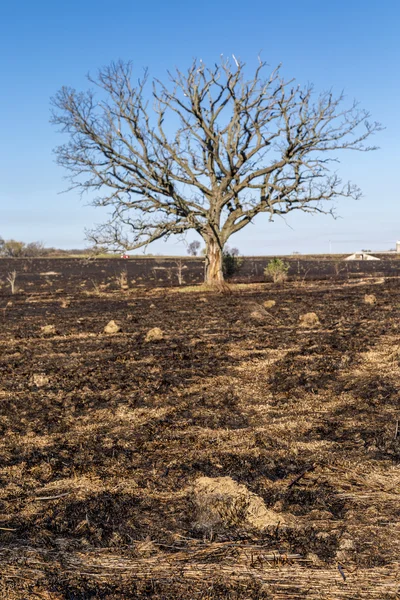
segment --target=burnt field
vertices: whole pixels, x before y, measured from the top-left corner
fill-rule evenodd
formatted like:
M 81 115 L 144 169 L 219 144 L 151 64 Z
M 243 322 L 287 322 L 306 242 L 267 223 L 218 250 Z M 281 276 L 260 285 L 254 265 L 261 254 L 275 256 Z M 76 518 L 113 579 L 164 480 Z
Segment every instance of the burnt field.
M 204 281 L 204 257 L 147 257 L 141 256 L 127 259 L 110 258 L 40 258 L 0 259 L 0 289 L 5 290 L 10 287 L 7 281 L 8 274 L 15 271 L 17 288 L 22 292 L 27 294 L 40 291 L 67 292 L 75 290 L 91 292 L 100 290 L 103 292 L 121 289 L 121 275 L 125 280 L 128 288 L 175 287 L 200 284 Z M 330 256 L 314 256 L 282 257 L 289 266 L 288 276 L 291 281 L 305 282 L 319 280 L 352 280 L 364 277 L 400 277 L 400 254 L 382 255 L 380 261 L 344 261 L 344 255 Z M 265 281 L 264 269 L 273 257 L 240 257 L 237 271 L 231 277 L 231 282 L 252 283 Z
M 21 284 L 25 291 L 12 295 L 5 284 L 0 291 L 0 428 L 0 598 L 11 599 L 83 600 L 143 598 L 171 599 L 398 599 L 400 539 L 399 506 L 400 473 L 399 392 L 400 360 L 400 283 L 398 278 L 308 283 L 290 282 L 281 287 L 265 284 L 234 287 L 226 296 L 205 291 L 100 287 L 80 283 L 57 285 L 47 273 L 39 281 L 53 281 L 46 286 Z M 108 334 L 103 331 L 109 321 L 114 319 L 121 330 Z M 301 321 L 302 315 L 315 312 L 319 321 Z M 152 340 L 146 336 L 153 327 L 162 330 Z

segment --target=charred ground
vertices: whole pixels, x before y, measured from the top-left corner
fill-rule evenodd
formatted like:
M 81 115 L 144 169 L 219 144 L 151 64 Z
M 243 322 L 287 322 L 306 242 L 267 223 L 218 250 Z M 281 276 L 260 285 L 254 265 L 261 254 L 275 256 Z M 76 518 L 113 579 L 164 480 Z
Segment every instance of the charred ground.
M 237 288 L 229 295 L 163 290 L 80 291 L 73 288 L 61 291 L 32 290 L 22 295 L 1 291 L 0 480 L 0 589 L 3 598 L 89 599 L 156 598 L 398 598 L 400 437 L 395 437 L 399 403 L 400 347 L 400 288 L 399 279 L 345 283 L 288 284 L 280 288 L 267 284 Z M 200 477 L 230 477 L 264 500 L 266 507 L 282 515 L 282 525 L 257 530 L 237 521 L 210 528 L 198 521 L 191 486 Z M 299 326 L 300 315 L 312 311 L 318 315 L 321 325 L 309 328 Z M 161 327 L 165 338 L 154 343 L 144 341 L 148 329 Z M 102 329 L 113 318 L 121 327 L 121 332 L 107 336 Z M 375 294 L 377 302 L 372 305 L 364 303 L 364 294 Z M 263 309 L 264 300 L 276 300 L 274 308 Z M 43 325 L 55 325 L 52 334 L 42 332 Z

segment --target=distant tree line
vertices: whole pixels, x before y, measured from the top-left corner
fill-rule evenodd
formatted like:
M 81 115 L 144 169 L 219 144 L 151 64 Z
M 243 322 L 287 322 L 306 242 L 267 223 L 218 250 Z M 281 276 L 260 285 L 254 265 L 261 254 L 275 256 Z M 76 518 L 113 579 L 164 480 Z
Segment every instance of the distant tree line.
M 0 257 L 5 258 L 45 257 L 58 256 L 65 256 L 86 254 L 90 251 L 79 249 L 72 249 L 66 250 L 50 247 L 46 247 L 43 242 L 38 241 L 27 243 L 12 239 L 5 240 L 0 237 Z
M 82 250 L 64 250 L 45 246 L 44 243 L 39 241 L 27 243 L 13 239 L 5 240 L 0 237 L 0 258 L 25 258 L 75 256 L 83 255 L 95 258 L 100 256 L 113 256 L 113 254 L 108 252 L 107 248 L 96 246 Z M 238 248 L 225 247 L 223 254 L 223 274 L 228 278 L 232 276 L 238 272 L 244 260 L 240 257 Z M 201 246 L 200 242 L 196 240 L 189 244 L 187 250 L 188 254 L 192 256 L 198 256 Z M 205 255 L 205 247 L 200 253 Z
M 43 256 L 47 254 L 48 249 L 45 248 L 43 242 L 32 242 L 27 244 L 23 242 L 12 239 L 6 240 L 0 238 L 0 256 L 10 258 Z

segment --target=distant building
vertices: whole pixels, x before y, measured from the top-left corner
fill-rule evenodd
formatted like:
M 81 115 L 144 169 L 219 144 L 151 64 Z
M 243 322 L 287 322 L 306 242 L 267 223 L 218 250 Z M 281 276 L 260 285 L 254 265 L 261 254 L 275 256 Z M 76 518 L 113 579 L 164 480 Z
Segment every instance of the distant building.
M 353 254 L 345 258 L 344 260 L 348 261 L 353 260 L 365 260 L 372 261 L 370 260 L 377 261 L 381 259 L 371 255 L 364 251 L 360 251 Z
M 375 250 L 375 253 L 380 254 L 390 255 L 396 254 L 400 254 L 400 241 L 397 241 L 396 244 L 395 248 L 392 248 L 388 250 Z M 362 250 L 368 252 L 370 251 L 368 250 Z

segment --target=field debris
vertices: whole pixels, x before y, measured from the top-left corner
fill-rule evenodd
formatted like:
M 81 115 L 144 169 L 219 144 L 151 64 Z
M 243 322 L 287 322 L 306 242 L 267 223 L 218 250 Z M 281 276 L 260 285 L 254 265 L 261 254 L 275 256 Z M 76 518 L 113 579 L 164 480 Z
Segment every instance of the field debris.
M 245 485 L 238 483 L 228 476 L 224 477 L 200 477 L 194 482 L 192 490 L 192 499 L 196 509 L 195 523 L 198 528 L 207 530 L 208 529 L 223 528 L 235 526 L 250 526 L 260 530 L 272 525 L 284 524 L 284 517 L 272 510 L 267 509 L 262 498 L 249 491 Z
M 103 332 L 110 335 L 113 334 L 115 334 L 121 331 L 121 326 L 117 324 L 114 320 L 110 320 L 109 322 L 104 328 Z
M 147 332 L 147 333 L 145 337 L 145 342 L 151 342 L 160 341 L 164 339 L 164 333 L 160 328 L 156 327 L 151 329 Z
M 300 327 L 309 328 L 311 328 L 316 327 L 320 325 L 320 321 L 318 315 L 314 312 L 310 312 L 300 316 L 299 321 L 299 323 Z
M 376 304 L 377 300 L 376 296 L 373 294 L 365 294 L 364 299 L 364 303 L 370 305 L 372 305 Z

